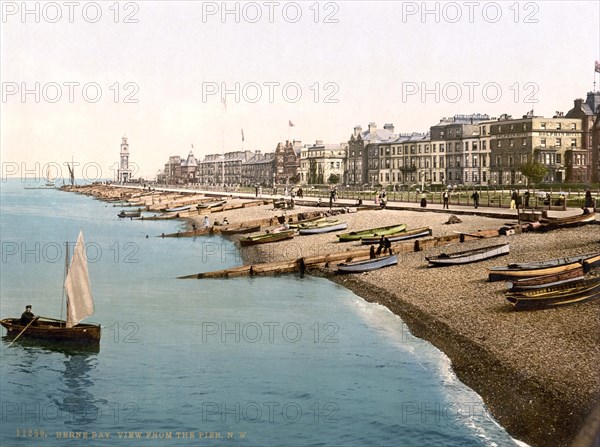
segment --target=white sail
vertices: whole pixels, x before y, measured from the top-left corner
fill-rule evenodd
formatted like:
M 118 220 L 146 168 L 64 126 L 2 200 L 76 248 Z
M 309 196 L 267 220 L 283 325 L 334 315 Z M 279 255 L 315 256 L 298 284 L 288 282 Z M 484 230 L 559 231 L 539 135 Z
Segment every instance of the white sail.
M 65 287 L 67 298 L 67 328 L 71 328 L 87 317 L 94 313 L 93 299 L 90 284 L 82 232 L 80 232 L 74 251 L 70 267 L 65 282 Z

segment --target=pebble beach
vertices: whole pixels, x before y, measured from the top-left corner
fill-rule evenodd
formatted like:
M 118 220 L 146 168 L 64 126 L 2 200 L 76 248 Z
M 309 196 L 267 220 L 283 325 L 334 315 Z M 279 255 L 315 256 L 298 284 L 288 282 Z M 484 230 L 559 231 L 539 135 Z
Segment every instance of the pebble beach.
M 400 254 L 399 265 L 356 275 L 335 275 L 335 265 L 309 271 L 310 274 L 324 276 L 349 289 L 366 300 L 383 305 L 401 317 L 413 334 L 432 343 L 448 356 L 458 377 L 482 396 L 494 417 L 516 438 L 535 446 L 570 445 L 600 397 L 600 300 L 545 310 L 515 311 L 503 296 L 504 282 L 487 282 L 487 267 L 517 262 L 535 261 L 600 251 L 600 232 L 597 225 L 559 230 L 548 233 L 527 233 L 468 241 L 416 252 Z M 363 211 L 336 216 L 348 224 L 348 232 L 405 222 L 407 228 L 430 227 L 435 237 L 500 228 L 508 221 L 474 215 L 460 215 L 461 223 L 446 225 L 451 213 L 440 213 L 384 209 Z M 339 243 L 334 233 L 296 237 L 292 240 L 241 248 L 244 264 L 280 261 L 359 248 L 359 242 Z M 497 244 L 510 241 L 510 255 L 473 264 L 435 268 L 428 268 L 425 256 L 454 252 Z M 266 205 L 214 214 L 215 221 L 225 218 L 232 224 L 285 214 Z M 296 207 L 290 214 L 315 210 L 315 207 Z
M 365 273 L 350 275 L 336 275 L 335 263 L 307 270 L 308 274 L 324 277 L 350 290 L 367 301 L 381 304 L 400 317 L 412 334 L 431 343 L 447 355 L 458 378 L 481 396 L 493 417 L 515 438 L 533 446 L 589 446 L 600 429 L 600 399 L 600 300 L 541 310 L 515 310 L 505 297 L 506 284 L 502 282 L 487 282 L 487 268 L 513 263 L 539 261 L 600 251 L 600 232 L 597 223 L 574 228 L 564 228 L 546 233 L 530 232 L 483 238 L 466 238 L 462 244 L 456 236 L 494 230 L 517 222 L 507 213 L 484 208 L 476 211 L 466 207 L 454 211 L 461 222 L 448 224 L 454 210 L 442 210 L 434 206 L 424 209 L 369 208 L 338 213 L 335 218 L 348 223 L 345 232 L 403 223 L 410 229 L 429 227 L 434 238 L 454 236 L 450 244 L 400 253 L 398 265 Z M 277 262 L 363 249 L 359 242 L 339 243 L 334 232 L 307 236 L 297 235 L 292 239 L 269 244 L 240 247 L 243 265 Z M 328 212 L 328 207 L 297 206 L 292 210 L 275 209 L 271 201 L 265 199 L 260 206 L 241 207 L 248 199 L 230 197 L 227 204 L 237 208 L 207 214 L 210 224 L 217 228 L 226 220 L 229 226 L 259 221 L 282 221 L 301 213 Z M 430 268 L 425 257 L 506 243 L 510 243 L 510 254 L 467 265 Z M 185 218 L 187 230 L 204 227 L 205 213 Z M 107 189 L 103 188 L 93 195 L 107 196 Z M 230 236 L 235 242 L 246 234 Z M 568 215 L 578 214 L 578 210 L 569 210 Z M 590 273 L 599 276 L 600 268 Z M 262 227 L 261 232 L 276 229 Z

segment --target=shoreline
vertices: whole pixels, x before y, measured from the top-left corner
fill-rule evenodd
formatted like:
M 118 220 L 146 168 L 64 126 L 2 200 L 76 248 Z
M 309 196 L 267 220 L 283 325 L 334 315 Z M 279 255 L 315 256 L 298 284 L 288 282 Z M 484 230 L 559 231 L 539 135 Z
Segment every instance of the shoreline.
M 444 251 L 451 252 L 491 244 L 490 240 L 466 242 L 414 253 L 401 253 L 399 266 L 356 275 L 337 275 L 329 268 L 310 270 L 307 274 L 324 277 L 346 288 L 367 301 L 383 305 L 403 320 L 414 335 L 431 343 L 447 355 L 458 378 L 481 396 L 493 417 L 515 438 L 534 446 L 568 446 L 575 439 L 600 397 L 600 376 L 596 371 L 600 358 L 600 301 L 535 311 L 514 311 L 501 294 L 505 287 L 503 282 L 488 283 L 485 267 L 552 258 L 600 250 L 596 225 L 560 230 L 549 233 L 533 233 L 499 237 L 502 241 L 511 243 L 511 254 L 471 265 L 429 268 L 423 256 Z M 329 252 L 347 244 L 322 242 L 333 235 L 296 237 L 300 242 L 288 241 L 241 250 L 244 263 L 281 261 L 284 253 Z M 417 220 L 424 222 L 423 213 L 412 213 Z M 496 229 L 501 226 L 503 220 L 493 220 Z M 473 222 L 467 222 L 470 228 L 464 231 L 474 231 Z M 312 248 L 307 246 L 310 240 L 315 242 Z M 397 212 L 402 216 L 406 219 L 406 212 Z M 365 211 L 362 217 L 375 212 Z
M 310 275 L 324 277 L 350 290 L 365 300 L 383 305 L 403 320 L 414 335 L 431 343 L 447 355 L 458 378 L 481 396 L 493 417 L 515 438 L 533 446 L 570 445 L 598 405 L 600 394 L 600 374 L 596 371 L 600 360 L 600 300 L 545 310 L 515 311 L 503 296 L 504 282 L 487 283 L 486 267 L 517 262 L 525 262 L 600 251 L 597 224 L 545 233 L 526 233 L 489 239 L 472 240 L 417 252 L 402 253 L 396 266 L 357 275 L 338 276 L 328 267 L 306 271 Z M 444 213 L 439 210 L 371 210 L 335 216 L 348 223 L 348 231 L 406 222 L 408 228 L 430 227 L 436 237 L 496 229 L 515 219 L 486 217 L 470 211 L 460 215 L 461 224 L 444 225 L 453 210 Z M 310 236 L 298 236 L 291 240 L 241 248 L 240 255 L 244 264 L 281 261 L 356 249 L 356 243 L 338 243 L 334 232 Z M 425 256 L 492 245 L 510 241 L 511 253 L 500 258 L 459 266 L 428 268 Z M 211 222 L 227 218 L 230 225 L 319 209 L 314 207 L 297 206 L 292 212 L 265 206 L 229 209 L 210 216 Z M 186 217 L 188 228 L 194 222 L 200 226 L 203 216 Z

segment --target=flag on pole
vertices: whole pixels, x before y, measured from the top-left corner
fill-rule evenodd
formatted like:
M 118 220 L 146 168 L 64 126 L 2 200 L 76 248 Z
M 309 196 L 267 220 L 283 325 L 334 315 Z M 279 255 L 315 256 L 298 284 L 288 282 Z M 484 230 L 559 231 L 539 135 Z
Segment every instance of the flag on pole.
M 242 127 L 241 132 L 241 137 L 243 143 L 245 141 L 244 136 L 244 132 Z
M 595 72 L 600 73 L 600 62 L 596 60 L 595 63 Z
M 292 123 L 291 120 L 287 120 L 289 121 L 289 127 L 295 127 L 295 124 Z

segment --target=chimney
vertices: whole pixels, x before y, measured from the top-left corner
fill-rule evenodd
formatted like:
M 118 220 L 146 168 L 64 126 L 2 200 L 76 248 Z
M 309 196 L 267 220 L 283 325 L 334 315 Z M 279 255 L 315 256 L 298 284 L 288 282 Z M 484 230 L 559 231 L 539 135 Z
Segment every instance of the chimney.
M 579 98 L 574 100 L 574 108 L 580 110 L 582 109 L 583 101 L 583 99 Z
M 377 128 L 377 126 L 375 122 L 370 122 L 369 125 L 369 131 L 370 133 L 375 131 Z
M 392 133 L 394 133 L 394 125 L 391 123 L 389 123 L 384 125 L 384 129 L 388 130 Z
M 353 134 L 355 138 L 359 136 L 358 135 L 362 133 L 362 127 L 360 125 L 356 125 L 354 128 L 354 132 Z

